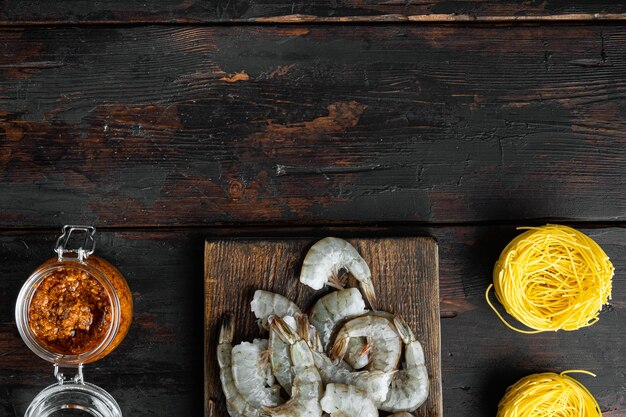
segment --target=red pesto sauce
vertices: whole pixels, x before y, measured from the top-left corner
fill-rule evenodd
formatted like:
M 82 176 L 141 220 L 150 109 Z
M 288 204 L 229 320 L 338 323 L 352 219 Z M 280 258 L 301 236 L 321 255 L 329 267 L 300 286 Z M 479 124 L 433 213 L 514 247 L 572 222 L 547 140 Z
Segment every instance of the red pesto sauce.
M 88 352 L 95 348 L 103 341 L 111 324 L 112 304 L 103 286 L 94 278 L 82 270 L 71 268 L 62 268 L 47 275 L 37 286 L 29 307 L 29 325 L 38 340 L 49 349 L 57 353 L 67 355 L 76 355 Z

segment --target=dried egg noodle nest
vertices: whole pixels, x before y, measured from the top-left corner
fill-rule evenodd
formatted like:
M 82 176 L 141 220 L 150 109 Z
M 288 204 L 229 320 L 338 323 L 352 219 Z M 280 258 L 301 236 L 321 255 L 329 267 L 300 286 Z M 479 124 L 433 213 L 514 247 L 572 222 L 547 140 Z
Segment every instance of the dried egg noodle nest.
M 602 307 L 610 299 L 614 268 L 606 254 L 597 243 L 583 233 L 569 227 L 557 225 L 548 225 L 531 228 L 514 239 L 505 248 L 495 266 L 493 274 L 493 283 L 486 291 L 487 302 L 505 324 L 513 330 L 523 333 L 537 333 L 547 331 L 565 330 L 570 331 L 594 324 Z M 493 285 L 497 299 L 504 307 L 508 314 L 533 330 L 521 330 L 509 324 L 495 308 L 489 299 L 489 291 Z
M 530 375 L 523 378 L 508 388 L 498 407 L 497 417 L 601 417 L 602 413 L 596 400 L 586 387 L 573 378 L 569 377 L 566 373 L 580 372 L 595 375 L 586 371 L 566 371 L 559 374 L 550 372 Z

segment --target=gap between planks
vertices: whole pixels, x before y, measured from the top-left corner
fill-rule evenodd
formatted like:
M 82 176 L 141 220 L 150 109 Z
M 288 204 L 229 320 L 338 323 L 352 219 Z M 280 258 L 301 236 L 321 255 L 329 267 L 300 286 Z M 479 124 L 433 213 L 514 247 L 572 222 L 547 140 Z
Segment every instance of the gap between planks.
M 272 25 L 289 24 L 314 24 L 365 23 L 445 24 L 492 23 L 498 24 L 549 23 L 557 23 L 568 22 L 573 23 L 596 22 L 621 22 L 626 21 L 626 13 L 571 13 L 569 14 L 537 15 L 495 15 L 445 14 L 408 15 L 394 14 L 389 14 L 374 16 L 350 16 L 328 17 L 300 14 L 242 19 L 223 20 L 177 19 L 166 20 L 160 19 L 101 20 L 85 21 L 44 20 L 40 21 L 21 20 L 11 21 L 0 21 L 0 27 L 47 26 L 129 26 L 152 25 L 169 25 L 173 26 L 184 25 L 213 26 L 259 25 L 268 24 Z
M 100 232 L 121 233 L 135 232 L 139 233 L 176 232 L 194 231 L 200 233 L 205 233 L 209 236 L 240 236 L 247 237 L 251 234 L 258 233 L 261 237 L 265 234 L 285 233 L 289 234 L 306 233 L 316 236 L 329 232 L 362 234 L 371 233 L 380 233 L 386 236 L 395 235 L 402 236 L 413 235 L 417 232 L 426 232 L 430 229 L 490 227 L 499 227 L 540 226 L 548 223 L 565 225 L 577 228 L 597 229 L 606 228 L 626 228 L 626 222 L 620 218 L 613 220 L 602 220 L 533 218 L 525 219 L 499 220 L 487 220 L 460 222 L 423 222 L 419 221 L 369 222 L 352 222 L 343 220 L 339 221 L 321 222 L 314 221 L 298 223 L 276 220 L 270 224 L 266 222 L 260 223 L 231 223 L 205 224 L 199 223 L 166 225 L 162 224 L 134 224 L 107 226 L 95 225 Z M 55 226 L 44 225 L 40 226 L 0 226 L 0 234 L 58 233 L 64 223 L 62 222 Z

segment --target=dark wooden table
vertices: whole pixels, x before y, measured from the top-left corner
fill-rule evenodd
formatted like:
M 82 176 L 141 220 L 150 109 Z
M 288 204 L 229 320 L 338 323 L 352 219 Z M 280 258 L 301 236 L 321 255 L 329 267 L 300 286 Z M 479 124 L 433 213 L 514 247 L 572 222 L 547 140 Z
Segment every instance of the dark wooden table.
M 86 369 L 86 378 L 113 393 L 127 416 L 201 416 L 203 408 L 203 298 L 202 259 L 204 238 L 222 236 L 435 236 L 439 244 L 443 358 L 444 413 L 447 417 L 492 416 L 507 385 L 528 373 L 579 368 L 597 372 L 597 378 L 581 377 L 599 401 L 605 417 L 626 416 L 626 322 L 626 232 L 626 5 L 610 1 L 443 1 L 354 0 L 299 2 L 277 0 L 31 1 L 0 1 L 0 399 L 0 416 L 21 416 L 36 393 L 53 381 L 51 366 L 33 355 L 20 340 L 12 315 L 18 290 L 31 271 L 49 255 L 61 224 L 86 223 L 99 227 L 98 253 L 119 266 L 135 294 L 135 319 L 127 339 L 113 354 Z M 616 264 L 613 299 L 597 325 L 580 331 L 529 336 L 508 331 L 491 312 L 482 298 L 495 260 L 519 225 L 536 225 L 554 221 L 578 227 L 599 242 Z

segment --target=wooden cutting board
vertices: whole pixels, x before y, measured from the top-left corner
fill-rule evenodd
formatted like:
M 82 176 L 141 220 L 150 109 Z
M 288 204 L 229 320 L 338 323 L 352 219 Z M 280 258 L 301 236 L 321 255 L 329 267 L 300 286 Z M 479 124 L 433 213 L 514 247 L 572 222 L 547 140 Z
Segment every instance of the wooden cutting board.
M 308 309 L 326 290 L 315 291 L 300 283 L 298 279 L 302 261 L 307 251 L 317 238 L 250 240 L 242 239 L 218 240 L 205 241 L 205 417 L 227 416 L 219 379 L 219 371 L 216 358 L 216 346 L 222 317 L 226 313 L 233 314 L 236 332 L 234 343 L 267 336 L 261 332 L 250 309 L 250 302 L 256 289 L 263 289 L 279 293 L 295 301 L 302 309 Z M 430 394 L 428 400 L 415 414 L 420 417 L 442 417 L 441 362 L 438 273 L 438 248 L 434 239 L 426 237 L 402 238 L 348 239 L 357 249 L 370 266 L 378 301 L 379 309 L 402 315 L 416 333 L 418 339 L 423 344 L 430 381 Z

